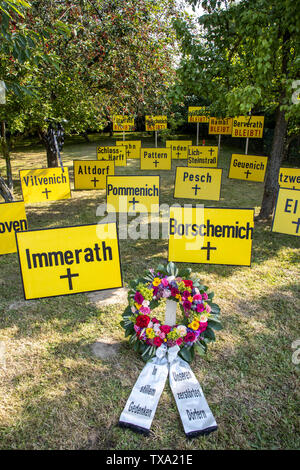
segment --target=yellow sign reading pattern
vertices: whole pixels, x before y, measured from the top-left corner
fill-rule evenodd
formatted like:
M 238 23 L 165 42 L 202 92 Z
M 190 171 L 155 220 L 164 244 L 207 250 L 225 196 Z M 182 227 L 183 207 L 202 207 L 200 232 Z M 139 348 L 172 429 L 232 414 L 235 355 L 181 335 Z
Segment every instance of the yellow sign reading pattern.
M 264 181 L 267 164 L 268 157 L 260 156 L 244 155 L 236 154 L 232 154 L 230 165 L 229 174 L 229 178 L 251 181 L 262 182 Z
M 171 148 L 148 148 L 146 149 L 141 149 L 141 170 L 171 170 L 172 163 L 171 158 Z
M 120 260 L 116 223 L 77 226 L 61 228 L 38 230 L 16 233 L 18 252 L 24 290 L 25 299 L 32 299 L 114 288 L 122 287 Z
M 159 212 L 159 195 L 160 185 L 159 176 L 107 176 L 107 188 L 106 192 L 107 196 L 107 212 L 129 213 L 134 212 L 144 213 Z
M 124 146 L 106 146 L 104 147 L 97 147 L 97 158 L 98 160 L 107 161 L 111 161 L 115 163 L 115 166 L 121 166 L 123 167 L 127 165 L 126 147 Z
M 218 147 L 216 146 L 211 147 L 207 146 L 189 146 L 188 153 L 188 166 L 197 167 L 217 167 L 218 159 Z
M 232 137 L 260 138 L 264 137 L 263 136 L 264 120 L 264 116 L 254 116 L 241 116 L 233 118 L 232 127 Z
M 15 232 L 20 231 L 26 231 L 28 226 L 27 225 L 27 220 L 25 210 L 25 206 L 23 201 L 19 202 L 0 203 L 0 255 L 11 253 L 15 253 L 17 250 L 15 236 Z
M 114 115 L 113 118 L 113 131 L 117 132 L 120 131 L 133 131 L 134 129 L 134 117 L 130 116 L 118 115 Z
M 216 200 L 220 200 L 222 169 L 208 168 L 199 168 L 177 167 L 176 172 L 174 198 L 186 198 L 195 199 Z
M 280 168 L 278 183 L 279 183 L 280 187 L 288 188 L 293 189 L 300 189 L 300 168 Z
M 167 148 L 171 148 L 171 158 L 174 159 L 187 159 L 188 155 L 188 147 L 192 145 L 192 141 L 174 140 L 175 141 L 168 140 L 170 141 L 166 141 L 166 146 Z
M 158 116 L 150 115 L 146 115 L 145 118 L 145 127 L 146 131 L 157 131 L 167 129 L 167 117 L 166 115 Z
M 169 235 L 169 250 L 168 257 L 169 261 L 206 264 L 219 264 L 249 266 L 251 262 L 251 255 L 254 221 L 254 209 L 214 208 L 202 208 L 204 207 L 185 208 L 171 207 L 170 212 Z
M 291 235 L 300 236 L 300 190 L 296 190 L 284 188 L 279 188 L 275 209 L 272 228 L 272 231 Z
M 140 159 L 141 141 L 116 141 L 116 145 L 119 146 L 124 146 L 126 149 L 126 153 L 127 159 Z
M 196 106 L 198 107 L 188 107 L 188 122 L 193 123 L 209 123 L 209 116 L 205 114 L 209 114 L 209 113 L 206 108 L 206 107 L 201 106 L 203 107 Z
M 78 190 L 101 189 L 106 189 L 106 175 L 114 175 L 115 166 L 114 161 L 90 160 L 92 161 L 84 160 L 73 160 L 74 174 L 74 189 Z
M 20 170 L 20 177 L 24 203 L 30 203 L 50 201 L 54 200 L 67 199 L 71 197 L 71 195 L 68 168 L 64 168 L 63 172 L 61 168 L 48 168 L 44 169 Z
M 214 134 L 231 135 L 232 133 L 232 119 L 230 118 L 226 118 L 222 119 L 220 118 L 210 117 L 209 122 L 209 134 Z

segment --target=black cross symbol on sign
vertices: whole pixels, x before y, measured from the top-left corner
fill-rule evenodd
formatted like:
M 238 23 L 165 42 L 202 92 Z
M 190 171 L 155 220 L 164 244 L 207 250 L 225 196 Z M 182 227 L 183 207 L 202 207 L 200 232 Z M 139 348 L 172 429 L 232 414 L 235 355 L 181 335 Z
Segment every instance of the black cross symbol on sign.
M 46 194 L 46 198 L 48 199 L 48 193 L 51 193 L 53 191 L 49 191 L 46 187 L 45 191 L 41 192 Z
M 176 155 L 179 160 L 180 154 L 180 152 L 177 152 Z
M 212 157 L 212 154 L 215 150 L 211 148 L 210 148 L 209 152 Z
M 157 168 L 157 166 L 159 162 L 160 161 L 156 160 L 154 162 L 155 167 Z
M 135 204 L 140 202 L 134 198 L 136 197 L 134 197 L 133 200 L 129 201 L 130 204 L 133 204 L 133 208 L 131 209 L 135 210 Z
M 207 260 L 210 260 L 210 250 L 214 250 L 218 249 L 215 247 L 211 247 L 211 245 L 209 241 L 207 244 L 207 247 L 201 247 L 201 250 L 207 250 Z
M 296 233 L 298 233 L 300 224 L 300 219 L 299 217 L 297 221 L 294 221 L 291 223 L 296 225 Z
M 90 181 L 94 183 L 94 187 L 96 187 L 96 184 L 99 180 L 96 179 L 96 177 L 93 177 L 95 178 Z
M 67 278 L 69 283 L 69 290 L 73 290 L 72 278 L 75 277 L 79 277 L 79 273 L 71 274 L 71 272 L 70 268 L 67 268 L 67 275 L 63 275 L 59 277 L 62 279 Z
M 126 154 L 127 158 L 128 158 L 130 154 L 130 150 L 127 149 Z
M 247 172 L 243 172 L 246 174 L 246 179 L 248 179 L 248 177 L 251 173 L 248 169 Z
M 197 195 L 197 191 L 201 189 L 201 186 L 200 188 L 197 184 L 193 187 L 191 188 L 194 189 L 195 193 L 195 195 Z

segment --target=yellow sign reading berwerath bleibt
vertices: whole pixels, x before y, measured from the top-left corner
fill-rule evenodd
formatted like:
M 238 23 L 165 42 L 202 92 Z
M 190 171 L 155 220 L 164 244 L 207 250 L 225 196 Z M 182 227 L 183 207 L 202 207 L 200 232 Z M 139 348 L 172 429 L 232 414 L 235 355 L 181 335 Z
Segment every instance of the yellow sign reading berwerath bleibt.
M 159 176 L 107 176 L 107 188 L 106 192 L 107 196 L 107 212 L 128 213 L 136 212 L 143 213 L 157 213 L 159 210 L 159 195 L 160 185 Z
M 280 168 L 278 183 L 279 183 L 280 187 L 288 188 L 293 189 L 300 189 L 300 168 Z
M 17 251 L 15 237 L 15 233 L 18 231 L 27 231 L 27 221 L 24 202 L 20 201 L 21 202 L 0 203 L 0 255 L 11 253 L 15 253 Z
M 115 167 L 114 161 L 90 160 L 76 160 L 73 161 L 74 173 L 74 189 L 78 190 L 101 189 L 106 189 L 106 175 L 114 175 Z
M 116 145 L 119 146 L 124 146 L 126 149 L 126 153 L 127 159 L 140 159 L 141 141 L 116 141 Z
M 263 136 L 264 120 L 264 116 L 254 116 L 241 116 L 233 118 L 232 127 L 232 137 L 258 138 L 262 138 Z
M 218 147 L 214 146 L 213 147 L 205 146 L 189 146 L 188 151 L 188 166 L 195 167 L 217 167 L 218 159 Z
M 32 299 L 114 288 L 122 287 L 122 282 L 117 231 L 115 223 L 108 223 L 38 230 L 16 233 L 18 252 L 24 290 L 25 299 Z
M 143 149 L 142 147 L 141 152 L 141 167 L 140 165 L 141 170 L 170 170 L 172 165 L 171 158 L 171 148 L 151 148 Z
M 120 131 L 133 131 L 134 129 L 134 117 L 130 116 L 118 115 L 114 115 L 113 118 L 113 131 L 117 132 Z
M 171 155 L 172 159 L 187 159 L 188 155 L 188 147 L 192 145 L 192 141 L 174 140 L 175 141 L 168 140 L 166 142 L 166 146 L 167 148 L 171 148 Z
M 24 202 L 27 203 L 43 202 L 70 198 L 71 196 L 69 177 L 68 169 L 66 167 L 63 172 L 61 168 L 46 168 L 44 169 L 20 170 L 20 179 Z
M 115 164 L 115 166 L 122 166 L 122 167 L 127 165 L 127 161 L 126 148 L 125 146 L 107 146 L 103 147 L 97 147 L 97 158 L 98 160 L 107 161 L 113 161 Z
M 205 108 L 207 107 L 200 106 L 202 107 L 196 106 L 198 107 L 188 107 L 188 122 L 193 123 L 209 123 L 209 111 Z
M 300 190 L 283 188 L 279 188 L 275 210 L 273 220 L 272 231 L 291 235 L 300 236 Z
M 186 198 L 195 199 L 216 200 L 220 200 L 220 194 L 222 173 L 222 169 L 210 168 L 177 167 L 176 172 L 174 198 Z
M 169 261 L 206 264 L 216 264 L 250 266 L 251 261 L 251 255 L 254 221 L 254 209 L 214 208 L 210 208 L 196 207 L 190 208 L 170 207 L 169 236 L 169 250 L 168 257 Z
M 263 182 L 264 180 L 267 164 L 268 157 L 260 156 L 244 155 L 236 154 L 232 154 L 230 165 L 229 173 L 228 177 L 230 178 L 250 181 Z
M 145 127 L 146 131 L 156 131 L 163 130 L 167 129 L 167 117 L 166 115 L 158 116 L 150 115 L 146 115 L 145 118 Z
M 222 119 L 220 118 L 210 117 L 209 122 L 209 134 L 213 134 L 230 135 L 232 134 L 232 118 L 226 118 Z

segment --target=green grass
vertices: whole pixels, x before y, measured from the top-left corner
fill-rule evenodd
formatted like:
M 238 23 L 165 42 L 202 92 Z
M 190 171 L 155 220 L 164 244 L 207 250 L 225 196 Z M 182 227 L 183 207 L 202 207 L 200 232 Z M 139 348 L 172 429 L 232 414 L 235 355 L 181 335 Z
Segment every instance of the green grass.
M 299 367 L 292 363 L 292 342 L 299 338 L 299 238 L 270 232 L 270 223 L 256 223 L 254 235 L 251 267 L 193 265 L 193 269 L 215 292 L 215 301 L 220 305 L 224 329 L 217 334 L 217 341 L 210 345 L 207 358 L 197 357 L 192 366 L 219 425 L 218 431 L 207 437 L 186 440 L 174 400 L 168 385 L 163 392 L 148 438 L 117 427 L 118 419 L 144 363 L 129 347 L 119 323 L 124 305 L 97 309 L 84 294 L 24 302 L 16 253 L 0 257 L 0 339 L 6 343 L 6 369 L 0 366 L 0 449 L 187 449 L 299 449 L 299 432 L 297 417 L 297 386 Z M 99 222 L 95 208 L 105 201 L 105 191 L 75 191 L 70 200 L 28 205 L 26 210 L 30 229 Z M 167 240 L 121 240 L 120 245 L 123 272 L 125 283 L 167 258 Z M 205 205 L 232 207 L 254 207 L 257 215 L 261 203 L 263 184 L 227 179 L 230 155 L 239 151 L 223 145 L 219 165 L 224 170 L 220 202 L 205 201 Z M 27 146 L 14 153 L 12 161 L 15 180 L 15 193 L 17 200 L 21 197 L 18 175 L 18 169 L 45 166 L 45 154 L 41 148 Z M 90 346 L 98 337 L 109 337 L 121 343 L 120 354 L 109 362 L 96 359 L 91 353 Z M 67 166 L 71 167 L 73 158 L 95 158 L 95 142 L 88 144 L 79 141 L 65 145 L 63 156 Z M 161 203 L 173 204 L 173 186 L 176 166 L 185 162 L 173 162 L 172 171 L 161 172 Z M 149 174 L 138 170 L 138 161 L 130 160 L 127 168 L 117 168 L 116 174 Z M 104 135 L 99 141 L 105 145 L 112 142 Z M 149 137 L 144 145 L 153 146 Z M 5 168 L 2 160 L 0 169 Z

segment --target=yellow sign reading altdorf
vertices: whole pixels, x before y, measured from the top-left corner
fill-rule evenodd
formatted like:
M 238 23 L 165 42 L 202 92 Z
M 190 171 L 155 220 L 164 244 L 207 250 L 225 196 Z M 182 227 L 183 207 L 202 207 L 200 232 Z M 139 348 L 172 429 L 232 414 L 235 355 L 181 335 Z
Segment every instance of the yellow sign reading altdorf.
M 300 236 L 300 190 L 283 188 L 279 188 L 275 210 L 273 220 L 272 231 L 296 236 Z
M 18 202 L 0 203 L 0 255 L 11 253 L 15 253 L 17 250 L 15 238 L 15 233 L 18 231 L 27 231 L 27 221 L 24 202 L 22 201 Z
M 90 160 L 77 160 L 73 161 L 74 175 L 74 189 L 78 190 L 101 189 L 106 189 L 106 175 L 114 175 L 115 167 L 114 161 L 106 161 L 98 160 L 100 161 Z
M 168 140 L 166 142 L 166 146 L 167 148 L 171 148 L 171 155 L 172 159 L 187 159 L 188 155 L 188 147 L 192 145 L 192 141 L 174 140 L 175 141 Z
M 250 266 L 251 261 L 251 256 L 254 222 L 254 209 L 216 208 L 210 208 L 196 207 L 190 208 L 170 207 L 169 235 L 169 250 L 168 257 L 169 261 L 206 264 L 216 264 Z
M 140 159 L 141 141 L 116 141 L 116 145 L 119 146 L 124 146 L 126 149 L 126 155 L 127 159 Z
M 232 133 L 232 119 L 230 118 L 226 118 L 222 119 L 220 118 L 210 117 L 209 122 L 209 134 L 214 134 L 231 135 Z
M 222 173 L 222 169 L 210 168 L 177 167 L 176 172 L 174 198 L 186 198 L 195 199 L 216 200 L 220 200 L 220 194 Z
M 189 146 L 188 151 L 188 166 L 197 167 L 217 167 L 218 159 L 218 147 L 214 146 L 213 147 L 205 146 Z
M 116 223 L 98 224 L 29 231 L 16 233 L 18 252 L 24 290 L 25 299 L 33 299 L 113 288 L 122 287 L 122 283 L 118 242 Z
M 107 197 L 107 212 L 128 213 L 134 212 L 145 213 L 159 212 L 159 193 L 160 187 L 159 176 L 107 176 L 107 183 L 106 193 Z
M 244 180 L 250 181 L 263 182 L 264 180 L 267 164 L 268 157 L 247 155 L 232 154 L 230 165 L 229 174 L 229 178 Z
M 120 131 L 133 131 L 135 126 L 134 122 L 134 118 L 133 116 L 115 115 L 113 117 L 113 131 L 117 132 Z
M 126 166 L 127 164 L 126 147 L 124 146 L 107 146 L 103 147 L 97 147 L 97 158 L 98 160 L 107 161 L 113 161 L 115 164 L 115 166 Z
M 232 137 L 258 138 L 262 138 L 263 136 L 264 120 L 264 116 L 254 116 L 241 116 L 233 118 L 232 123 Z
M 25 203 L 30 203 L 50 201 L 70 198 L 71 196 L 69 177 L 68 169 L 65 167 L 63 172 L 61 168 L 48 168 L 44 169 L 20 170 L 20 178 L 23 197 Z
M 188 122 L 191 123 L 209 123 L 209 113 L 206 107 L 200 106 L 202 107 L 196 106 L 198 107 L 188 107 Z
M 167 117 L 166 115 L 158 116 L 150 115 L 146 115 L 145 118 L 145 127 L 146 131 L 156 131 L 163 130 L 167 129 Z
M 141 170 L 171 170 L 172 163 L 171 160 L 171 148 L 148 148 L 146 149 L 141 149 L 141 167 L 140 165 Z
M 281 187 L 293 189 L 300 189 L 300 168 L 280 168 L 278 182 L 280 186 Z

